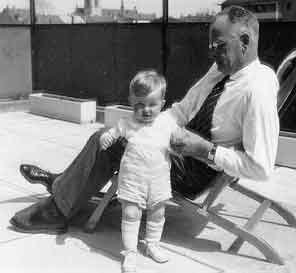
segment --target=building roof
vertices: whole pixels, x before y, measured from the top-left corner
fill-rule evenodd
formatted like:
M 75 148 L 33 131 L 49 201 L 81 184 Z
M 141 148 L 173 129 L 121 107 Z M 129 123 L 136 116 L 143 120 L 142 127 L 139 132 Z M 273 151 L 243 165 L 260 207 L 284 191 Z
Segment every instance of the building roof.
M 92 15 L 94 16 L 88 16 L 85 18 L 85 22 L 88 23 L 98 23 L 102 22 L 100 23 L 110 22 L 114 22 L 114 19 L 112 17 L 104 16 Z
M 12 16 L 10 14 L 4 13 L 0 13 L 0 24 L 16 24 L 18 23 L 16 19 Z
M 0 14 L 0 24 L 30 24 L 30 10 L 26 9 L 4 8 Z M 47 14 L 49 15 L 41 14 L 36 14 L 36 23 L 41 24 L 61 24 L 65 23 L 59 15 L 55 15 Z
M 267 2 L 278 2 L 281 0 L 227 0 L 221 3 L 223 4 L 220 4 L 224 6 L 227 5 L 232 5 L 249 4 L 253 4 L 262 2 L 266 3 Z
M 16 9 L 14 8 L 12 9 L 8 8 L 4 8 L 0 14 L 0 24 L 30 24 L 30 17 L 29 10 Z
M 36 23 L 39 24 L 62 24 L 66 23 L 59 17 L 61 16 L 55 15 L 50 15 L 40 14 L 36 14 Z

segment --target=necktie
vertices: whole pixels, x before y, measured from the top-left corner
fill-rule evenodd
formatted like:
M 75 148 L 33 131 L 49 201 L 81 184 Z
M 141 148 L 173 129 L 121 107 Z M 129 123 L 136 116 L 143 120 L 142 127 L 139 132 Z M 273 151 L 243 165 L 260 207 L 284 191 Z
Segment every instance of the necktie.
M 211 140 L 211 131 L 213 115 L 214 110 L 218 100 L 223 92 L 224 90 L 225 84 L 228 79 L 229 81 L 229 76 L 225 76 L 224 78 L 215 85 L 209 95 L 208 95 L 200 109 L 194 118 L 190 121 L 186 127 L 186 128 L 195 132 L 199 134 L 203 137 L 209 140 Z

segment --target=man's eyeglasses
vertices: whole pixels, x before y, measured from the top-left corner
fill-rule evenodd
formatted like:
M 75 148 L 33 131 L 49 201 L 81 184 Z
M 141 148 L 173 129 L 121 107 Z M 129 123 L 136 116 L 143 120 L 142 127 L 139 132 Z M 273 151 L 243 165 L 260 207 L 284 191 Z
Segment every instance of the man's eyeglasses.
M 227 48 L 227 45 L 230 41 L 238 39 L 236 38 L 232 38 L 225 41 L 221 41 L 213 42 L 210 44 L 209 45 L 209 49 L 210 51 L 221 52 L 225 52 Z
M 227 46 L 227 42 L 214 42 L 209 45 L 209 50 L 211 51 L 220 52 L 225 51 Z

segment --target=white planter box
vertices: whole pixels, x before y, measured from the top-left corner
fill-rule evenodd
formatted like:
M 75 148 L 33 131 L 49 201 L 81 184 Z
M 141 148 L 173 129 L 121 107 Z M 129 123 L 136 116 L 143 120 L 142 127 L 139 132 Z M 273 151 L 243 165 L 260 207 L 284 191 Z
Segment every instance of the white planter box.
M 280 134 L 278 148 L 276 162 L 277 165 L 284 166 L 292 168 L 296 168 L 296 158 L 295 154 L 296 150 L 296 134 L 294 133 L 285 133 L 281 132 Z
M 113 127 L 118 121 L 121 118 L 130 116 L 132 113 L 132 108 L 128 106 L 120 105 L 114 105 L 110 106 L 106 106 L 105 108 L 104 119 L 104 123 L 106 127 Z
M 53 118 L 79 123 L 88 123 L 96 121 L 96 101 L 92 100 L 85 99 L 81 99 L 70 97 L 51 94 L 45 93 L 37 93 L 29 95 L 30 107 L 30 112 L 34 114 L 41 115 Z
M 105 106 L 101 106 L 97 105 L 96 110 L 96 121 L 99 123 L 104 123 L 105 110 Z

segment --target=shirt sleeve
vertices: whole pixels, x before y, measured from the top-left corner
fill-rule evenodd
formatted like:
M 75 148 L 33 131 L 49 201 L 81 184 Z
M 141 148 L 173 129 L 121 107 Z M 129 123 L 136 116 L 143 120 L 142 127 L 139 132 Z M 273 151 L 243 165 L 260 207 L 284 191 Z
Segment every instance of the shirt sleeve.
M 242 121 L 242 143 L 243 149 L 227 148 L 220 146 L 217 147 L 215 158 L 215 164 L 231 176 L 256 180 L 267 180 L 273 171 L 274 167 L 277 150 L 279 131 L 279 124 L 277 108 L 277 93 L 279 85 L 275 75 L 265 79 L 265 83 L 258 87 L 258 80 L 257 85 L 251 93 L 246 98 Z
M 179 126 L 185 126 L 192 118 L 197 112 L 200 108 L 203 102 L 206 97 L 210 92 L 216 83 L 220 81 L 225 75 L 218 71 L 216 63 L 214 63 L 204 77 L 201 78 L 196 84 L 192 86 L 183 99 L 179 102 L 174 103 L 169 110 Z

